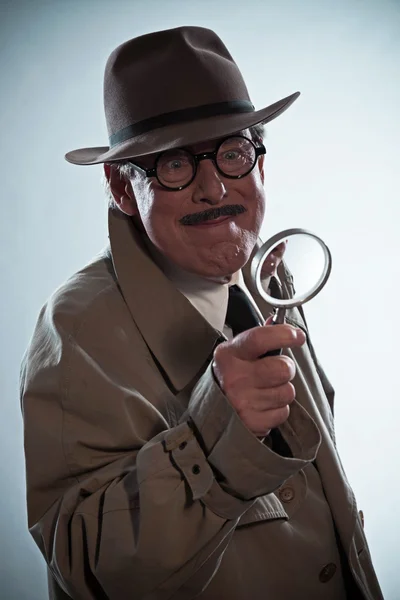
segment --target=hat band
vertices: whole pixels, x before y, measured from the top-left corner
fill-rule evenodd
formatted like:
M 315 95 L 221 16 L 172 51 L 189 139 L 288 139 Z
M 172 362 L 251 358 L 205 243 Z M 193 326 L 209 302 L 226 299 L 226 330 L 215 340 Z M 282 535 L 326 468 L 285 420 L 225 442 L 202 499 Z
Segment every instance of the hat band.
M 255 109 L 252 103 L 248 101 L 232 101 L 228 102 L 222 102 L 184 109 L 167 113 L 146 119 L 124 128 L 111 135 L 109 139 L 110 148 L 129 139 L 148 132 L 154 129 L 170 125 L 176 125 L 191 120 L 223 115 L 253 112 Z

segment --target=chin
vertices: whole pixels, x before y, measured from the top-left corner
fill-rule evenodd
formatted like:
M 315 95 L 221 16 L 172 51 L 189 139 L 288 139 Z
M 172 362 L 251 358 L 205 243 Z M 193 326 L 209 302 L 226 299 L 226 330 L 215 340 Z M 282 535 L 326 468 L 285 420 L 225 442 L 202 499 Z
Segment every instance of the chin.
M 175 252 L 173 258 L 179 266 L 185 270 L 206 278 L 214 278 L 229 277 L 238 271 L 248 262 L 258 237 L 253 233 L 246 232 L 246 235 L 242 235 L 235 239 L 219 241 L 207 247 L 193 249 L 183 248 L 179 254 Z
M 202 274 L 204 277 L 213 278 L 230 277 L 244 266 L 250 257 L 251 251 L 249 253 L 241 251 L 237 249 L 230 251 L 232 252 L 227 252 L 221 255 L 214 256 L 208 263 L 201 267 Z

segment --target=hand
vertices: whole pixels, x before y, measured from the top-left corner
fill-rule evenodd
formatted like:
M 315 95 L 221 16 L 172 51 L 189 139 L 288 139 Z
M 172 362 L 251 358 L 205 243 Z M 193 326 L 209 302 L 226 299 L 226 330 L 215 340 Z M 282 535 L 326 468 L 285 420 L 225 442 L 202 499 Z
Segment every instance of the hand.
M 304 332 L 300 329 L 285 324 L 283 325 L 267 325 L 251 329 L 238 335 L 234 338 L 217 346 L 214 353 L 213 372 L 222 390 L 248 429 L 259 437 L 266 436 L 274 428 L 285 422 L 290 414 L 289 406 L 295 397 L 295 389 L 291 382 L 295 374 L 295 363 L 287 356 L 270 356 L 259 359 L 260 355 L 278 348 L 291 348 L 303 345 L 306 339 Z

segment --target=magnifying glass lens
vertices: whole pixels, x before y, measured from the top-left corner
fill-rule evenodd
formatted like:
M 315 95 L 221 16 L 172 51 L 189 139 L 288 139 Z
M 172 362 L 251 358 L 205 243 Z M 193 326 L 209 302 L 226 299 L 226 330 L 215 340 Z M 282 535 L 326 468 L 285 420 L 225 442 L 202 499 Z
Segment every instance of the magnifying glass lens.
M 329 249 L 320 237 L 304 229 L 293 229 L 280 232 L 264 243 L 253 258 L 251 266 L 251 274 L 254 285 L 261 296 L 275 309 L 275 313 L 272 324 L 284 323 L 286 309 L 300 306 L 318 294 L 327 282 L 331 271 L 332 261 Z M 281 350 L 276 350 L 262 356 L 281 354 Z

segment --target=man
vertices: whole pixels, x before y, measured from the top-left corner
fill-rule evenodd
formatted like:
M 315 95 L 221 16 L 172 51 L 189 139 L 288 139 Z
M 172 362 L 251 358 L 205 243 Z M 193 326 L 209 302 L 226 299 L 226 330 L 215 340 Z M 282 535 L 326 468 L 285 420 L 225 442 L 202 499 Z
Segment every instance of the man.
M 210 29 L 183 27 L 130 39 L 111 54 L 106 67 L 104 97 L 111 146 L 70 151 L 66 159 L 77 164 L 103 164 L 114 202 L 109 213 L 110 248 L 61 287 L 43 308 L 22 371 L 22 402 L 24 418 L 29 528 L 48 565 L 49 591 L 51 599 L 141 599 L 268 600 L 382 599 L 354 498 L 335 448 L 332 411 L 333 392 L 314 355 L 303 317 L 296 308 L 289 312 L 290 325 L 261 326 L 272 312 L 253 287 L 248 273 L 264 214 L 264 149 L 259 125 L 278 116 L 299 96 L 295 94 L 259 111 L 254 110 L 239 70 L 223 43 Z M 280 282 L 270 273 L 283 294 L 290 294 L 290 283 L 282 269 Z M 283 356 L 260 356 L 283 347 Z

